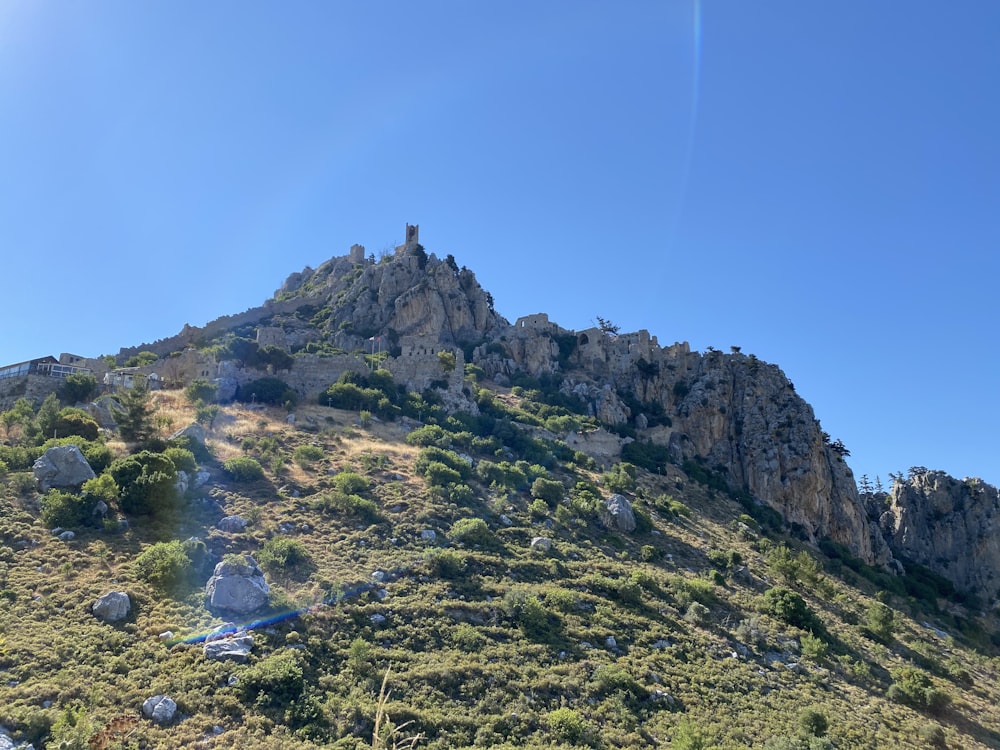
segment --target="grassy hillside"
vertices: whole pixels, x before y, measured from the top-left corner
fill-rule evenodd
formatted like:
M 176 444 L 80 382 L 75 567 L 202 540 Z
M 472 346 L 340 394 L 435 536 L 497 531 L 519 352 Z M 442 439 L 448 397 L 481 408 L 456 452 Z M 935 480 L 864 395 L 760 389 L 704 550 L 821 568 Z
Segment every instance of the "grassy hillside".
M 809 548 L 785 532 L 774 515 L 725 490 L 711 473 L 695 465 L 654 474 L 620 465 L 605 470 L 537 426 L 547 414 L 530 390 L 491 388 L 479 396 L 485 417 L 452 419 L 427 409 L 437 427 L 317 406 L 286 409 L 222 406 L 197 464 L 211 473 L 211 482 L 149 515 L 129 514 L 127 531 L 111 523 L 74 525 L 75 539 L 63 542 L 47 529 L 29 473 L 14 448 L 24 440 L 9 425 L 0 519 L 0 725 L 41 747 L 371 747 L 384 677 L 380 747 L 419 737 L 416 747 L 931 748 L 1000 747 L 1000 692 L 993 619 L 958 603 L 938 578 L 915 568 L 903 579 L 866 568 L 835 547 Z M 225 620 L 205 610 L 204 585 L 213 563 L 229 553 L 254 554 L 271 585 L 271 609 L 258 617 L 253 654 L 247 664 L 206 660 L 199 638 Z M 196 408 L 179 392 L 154 393 L 155 423 L 163 435 L 196 420 Z M 617 490 L 632 500 L 638 526 L 632 534 L 609 530 L 599 521 L 604 499 Z M 98 596 L 114 589 L 129 593 L 133 614 L 118 624 L 103 623 L 89 611 Z M 176 700 L 179 717 L 164 727 L 138 717 L 143 700 L 159 693 Z M 190 538 L 176 570 L 144 554 Z M 252 458 L 264 469 L 260 479 L 235 479 L 231 459 Z M 136 448 L 107 434 L 90 441 L 121 457 Z M 226 533 L 213 526 L 223 514 L 248 520 L 244 533 Z M 535 536 L 552 540 L 549 551 L 531 549 Z M 570 427 L 587 420 L 552 412 Z

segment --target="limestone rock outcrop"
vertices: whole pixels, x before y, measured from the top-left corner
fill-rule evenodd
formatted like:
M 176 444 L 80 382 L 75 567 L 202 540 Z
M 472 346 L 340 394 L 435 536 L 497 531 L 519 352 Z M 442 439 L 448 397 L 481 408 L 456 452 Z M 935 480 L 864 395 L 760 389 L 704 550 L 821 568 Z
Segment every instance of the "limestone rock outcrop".
M 910 560 L 928 567 L 949 580 L 960 590 L 975 592 L 990 602 L 1000 594 L 1000 490 L 977 479 L 956 479 L 943 472 L 912 468 L 907 478 L 895 481 L 886 499 L 886 506 L 878 521 L 894 553 L 905 561 Z
M 212 609 L 241 614 L 248 614 L 261 608 L 267 603 L 270 591 L 269 587 L 265 580 L 263 572 L 251 555 L 244 555 L 240 562 L 224 560 L 216 565 L 212 576 L 206 584 L 206 594 L 207 606 Z
M 168 696 L 162 695 L 156 695 L 145 700 L 142 706 L 142 712 L 143 716 L 158 724 L 166 724 L 171 722 L 176 714 L 177 708 L 176 702 Z
M 98 598 L 91 608 L 92 613 L 98 618 L 107 622 L 116 622 L 126 618 L 129 614 L 131 609 L 131 603 L 130 598 L 127 593 L 119 591 L 113 591 L 105 594 Z
M 252 650 L 254 643 L 254 638 L 252 634 L 244 632 L 238 632 L 216 640 L 206 641 L 203 647 L 203 652 L 206 658 L 212 660 L 228 660 L 240 663 L 246 662 Z
M 32 469 L 36 481 L 40 489 L 44 492 L 52 488 L 78 488 L 84 482 L 94 478 L 95 474 L 77 445 L 67 445 L 50 448 L 34 462 Z
M 630 501 L 624 496 L 620 494 L 613 494 L 605 501 L 605 507 L 601 513 L 601 521 L 605 527 L 627 533 L 635 532 L 636 526 L 636 521 Z

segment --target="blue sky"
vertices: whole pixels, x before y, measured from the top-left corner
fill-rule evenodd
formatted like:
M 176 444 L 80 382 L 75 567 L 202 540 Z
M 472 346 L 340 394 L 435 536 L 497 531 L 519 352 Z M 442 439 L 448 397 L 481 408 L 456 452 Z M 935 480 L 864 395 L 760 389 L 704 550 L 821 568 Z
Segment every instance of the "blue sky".
M 405 223 L 419 223 L 423 246 L 471 268 L 508 319 L 543 310 L 567 328 L 587 328 L 599 314 L 630 330 L 647 328 L 665 344 L 684 339 L 697 349 L 738 347 L 782 367 L 831 434 L 848 445 L 855 474 L 882 475 L 920 464 L 999 483 L 996 285 L 1000 268 L 1000 4 L 993 2 L 690 2 L 293 2 L 56 2 L 8 0 L 0 5 L 0 248 L 4 301 L 0 325 L 0 358 L 3 364 L 62 351 L 98 356 L 262 303 L 290 273 L 345 253 L 355 241 L 376 253 L 401 241 Z

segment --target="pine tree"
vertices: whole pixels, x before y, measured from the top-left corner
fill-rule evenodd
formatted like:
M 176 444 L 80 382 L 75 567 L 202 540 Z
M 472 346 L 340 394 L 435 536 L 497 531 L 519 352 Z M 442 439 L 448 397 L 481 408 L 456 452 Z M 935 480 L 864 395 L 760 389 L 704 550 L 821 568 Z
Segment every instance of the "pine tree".
M 119 400 L 123 409 L 115 409 L 115 416 L 122 439 L 128 442 L 140 444 L 147 442 L 154 434 L 153 408 L 150 402 L 150 392 L 147 384 L 143 383 L 130 389 L 124 389 L 119 392 Z

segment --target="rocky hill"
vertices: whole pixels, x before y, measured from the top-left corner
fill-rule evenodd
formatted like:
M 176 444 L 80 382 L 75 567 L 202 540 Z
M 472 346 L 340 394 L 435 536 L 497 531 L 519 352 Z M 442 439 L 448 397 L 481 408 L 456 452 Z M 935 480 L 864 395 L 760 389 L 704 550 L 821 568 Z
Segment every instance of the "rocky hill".
M 541 313 L 507 322 L 468 269 L 424 251 L 410 227 L 405 245 L 377 261 L 361 248 L 290 277 L 264 305 L 119 354 L 118 389 L 97 401 L 18 401 L 0 415 L 5 438 L 0 448 L 0 725 L 36 747 L 409 747 L 479 747 L 882 748 L 1000 746 L 998 668 L 996 488 L 917 468 L 886 492 L 858 491 L 842 444 L 831 440 L 780 369 L 742 351 L 693 353 L 685 342 L 662 346 L 646 331 L 620 334 L 611 323 L 580 331 L 564 329 Z M 124 377 L 163 384 L 152 394 L 124 386 Z

